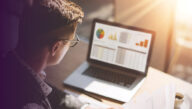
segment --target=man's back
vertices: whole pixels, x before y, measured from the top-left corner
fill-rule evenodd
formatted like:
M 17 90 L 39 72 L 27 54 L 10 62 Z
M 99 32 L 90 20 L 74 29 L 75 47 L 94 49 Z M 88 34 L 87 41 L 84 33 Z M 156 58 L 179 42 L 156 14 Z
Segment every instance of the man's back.
M 3 87 L 1 91 L 3 92 L 1 93 L 4 99 L 3 100 L 3 104 L 5 107 L 5 109 L 10 109 L 14 107 L 14 109 L 22 109 L 25 104 L 32 103 L 42 104 L 44 102 L 41 100 L 45 99 L 45 98 L 40 88 L 39 84 L 38 84 L 30 73 L 30 70 L 21 65 L 21 64 L 17 59 L 13 52 L 10 52 L 6 57 L 1 59 L 1 67 L 0 65 L 1 70 L 0 70 L 3 76 L 1 78 L 2 83 Z

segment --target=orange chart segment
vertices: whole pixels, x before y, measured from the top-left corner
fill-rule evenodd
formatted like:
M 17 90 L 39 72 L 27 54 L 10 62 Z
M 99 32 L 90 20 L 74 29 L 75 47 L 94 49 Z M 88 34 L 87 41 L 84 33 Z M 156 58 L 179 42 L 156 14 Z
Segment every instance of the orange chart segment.
M 144 40 L 146 41 L 141 41 L 140 43 L 136 43 L 136 46 L 144 47 L 147 48 L 148 44 L 148 40 Z

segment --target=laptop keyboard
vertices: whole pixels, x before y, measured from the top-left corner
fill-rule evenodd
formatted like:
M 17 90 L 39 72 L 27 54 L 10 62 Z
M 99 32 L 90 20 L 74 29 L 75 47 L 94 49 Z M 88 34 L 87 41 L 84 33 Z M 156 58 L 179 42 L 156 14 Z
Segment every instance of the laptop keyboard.
M 117 84 L 123 86 L 128 87 L 134 82 L 136 78 L 135 77 L 127 76 L 129 75 L 124 75 L 109 71 L 101 69 L 99 69 L 94 67 L 90 67 L 82 74 L 86 75 L 102 80 L 103 80 Z

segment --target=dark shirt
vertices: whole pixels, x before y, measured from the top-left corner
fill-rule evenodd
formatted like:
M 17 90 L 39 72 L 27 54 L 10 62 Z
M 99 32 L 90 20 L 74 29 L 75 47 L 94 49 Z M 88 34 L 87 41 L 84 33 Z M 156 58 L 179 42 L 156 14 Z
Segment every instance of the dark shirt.
M 2 88 L 1 91 L 1 96 L 0 96 L 2 101 L 1 104 L 2 105 L 0 108 L 3 109 L 79 109 L 82 107 L 83 103 L 78 100 L 78 99 L 71 95 L 69 95 L 59 90 L 54 87 L 51 88 L 47 83 L 42 80 L 39 75 L 34 75 L 38 73 L 36 73 L 21 60 L 14 52 L 9 52 L 6 57 L 0 59 L 0 66 L 1 80 L 0 78 Z

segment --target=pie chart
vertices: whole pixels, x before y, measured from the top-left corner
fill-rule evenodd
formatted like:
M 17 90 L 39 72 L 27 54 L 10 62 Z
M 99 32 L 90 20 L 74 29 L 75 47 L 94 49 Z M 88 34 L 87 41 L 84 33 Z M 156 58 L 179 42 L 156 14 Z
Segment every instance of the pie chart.
M 105 34 L 103 29 L 99 28 L 98 30 L 97 28 L 96 34 L 97 38 L 102 39 L 104 37 L 104 33 Z

